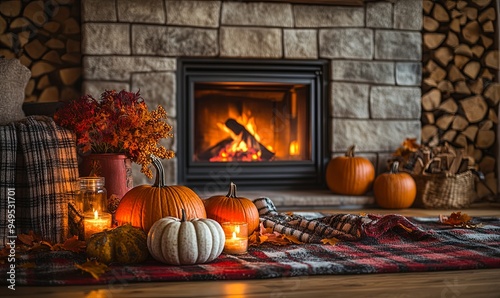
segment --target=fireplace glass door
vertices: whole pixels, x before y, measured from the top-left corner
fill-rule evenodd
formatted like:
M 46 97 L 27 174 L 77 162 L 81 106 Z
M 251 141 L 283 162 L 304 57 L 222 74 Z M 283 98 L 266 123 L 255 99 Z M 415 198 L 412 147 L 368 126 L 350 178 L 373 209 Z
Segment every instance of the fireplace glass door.
M 206 193 L 207 188 L 214 192 L 219 192 L 227 188 L 230 181 L 235 182 L 241 188 L 263 187 L 270 188 L 318 187 L 322 183 L 326 141 L 325 108 L 323 107 L 325 62 L 316 61 L 268 61 L 185 59 L 179 61 L 178 86 L 178 127 L 177 131 L 178 149 L 176 153 L 178 160 L 178 182 Z
M 202 82 L 194 84 L 194 161 L 213 162 L 269 162 L 307 160 L 311 159 L 309 92 L 309 86 L 304 84 L 293 84 L 262 82 L 245 82 L 230 81 L 226 82 Z

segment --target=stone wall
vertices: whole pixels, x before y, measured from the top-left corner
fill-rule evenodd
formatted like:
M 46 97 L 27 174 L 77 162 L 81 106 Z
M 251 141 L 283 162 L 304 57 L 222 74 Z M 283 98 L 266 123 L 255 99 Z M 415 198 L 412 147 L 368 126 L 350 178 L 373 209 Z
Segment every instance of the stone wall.
M 106 88 L 140 90 L 149 105 L 163 104 L 174 127 L 176 120 L 176 59 L 180 57 L 277 59 L 327 59 L 330 63 L 330 82 L 328 87 L 329 117 L 332 156 L 343 154 L 349 145 L 356 144 L 359 155 L 367 156 L 378 166 L 379 172 L 385 170 L 385 163 L 390 154 L 407 136 L 420 139 L 421 57 L 422 2 L 413 0 L 369 1 L 362 7 L 347 7 L 327 5 L 307 5 L 267 2 L 128 0 L 82 0 L 83 91 L 97 96 Z M 175 159 L 165 162 L 172 174 L 170 181 L 175 182 Z M 136 177 L 136 183 L 143 183 L 142 177 Z M 176 148 L 174 139 L 169 146 Z M 176 130 L 174 134 L 186 133 Z

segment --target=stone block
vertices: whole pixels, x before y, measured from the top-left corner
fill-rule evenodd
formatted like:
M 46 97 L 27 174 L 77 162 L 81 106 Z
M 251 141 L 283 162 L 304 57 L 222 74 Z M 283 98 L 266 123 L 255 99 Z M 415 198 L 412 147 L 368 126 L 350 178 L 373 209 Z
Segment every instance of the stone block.
M 421 84 L 422 72 L 422 68 L 421 63 L 403 62 L 397 62 L 396 65 L 396 84 L 406 86 L 420 86 Z
M 160 104 L 166 111 L 168 117 L 176 117 L 176 76 L 174 72 L 154 72 L 150 73 L 138 73 L 132 74 L 132 90 L 140 90 L 141 95 L 150 109 L 154 109 Z
M 131 91 L 129 82 L 119 82 L 115 81 L 111 82 L 107 81 L 95 81 L 85 80 L 82 85 L 82 95 L 90 95 L 97 99 L 104 91 L 109 90 L 113 90 L 120 91 L 122 90 Z
M 394 62 L 366 61 L 337 60 L 331 60 L 331 76 L 333 80 L 344 81 L 387 84 L 394 85 L 395 83 L 394 68 Z
M 292 4 L 276 3 L 252 2 L 232 2 L 224 1 L 222 5 L 221 25 L 238 25 L 261 26 L 284 27 L 293 27 Z
M 167 53 L 171 56 L 200 56 L 205 57 L 218 55 L 219 51 L 218 44 L 218 31 L 215 29 L 191 28 L 173 27 L 169 27 L 167 34 Z
M 397 149 L 405 138 L 415 138 L 420 139 L 421 129 L 421 124 L 419 120 L 363 120 L 341 119 L 332 119 L 332 144 L 331 148 L 333 152 L 344 151 L 352 144 L 356 144 L 356 150 L 361 152 L 366 151 L 387 151 L 391 152 Z
M 330 115 L 334 117 L 351 118 L 369 118 L 369 85 L 363 84 L 341 83 L 333 82 L 329 85 L 331 86 L 330 98 L 331 96 L 330 105 Z
M 134 54 L 156 55 L 163 56 L 214 56 L 218 54 L 217 30 L 213 29 L 174 27 L 143 25 L 133 25 L 132 29 L 133 51 Z
M 116 0 L 86 0 L 81 3 L 82 10 L 81 14 L 82 22 L 97 21 L 104 21 L 115 22 L 117 21 L 116 6 Z
M 321 29 L 319 32 L 319 55 L 323 58 L 337 58 L 360 59 L 371 59 L 373 56 L 373 33 L 372 29 L 350 28 L 347 29 L 343 28 L 337 29 Z
M 220 39 L 221 45 L 220 54 L 222 57 L 259 58 L 282 58 L 282 29 L 245 27 L 221 27 L 220 34 Z
M 310 30 L 306 29 L 302 30 L 290 29 L 284 29 L 284 50 L 285 58 L 294 59 L 294 58 L 311 59 L 318 59 L 317 40 L 317 30 Z
M 309 28 L 316 27 L 320 28 L 329 27 L 364 27 L 365 23 L 365 12 L 363 7 L 346 7 L 332 6 L 310 5 L 294 5 L 293 10 L 295 22 L 295 27 L 302 27 Z
M 366 10 L 366 26 L 370 28 L 392 28 L 393 26 L 392 22 L 393 18 L 393 8 L 392 4 L 388 2 L 384 2 L 380 1 L 380 2 L 367 3 Z
M 214 28 L 219 26 L 221 1 L 166 1 L 166 14 L 167 24 L 172 25 L 194 26 L 199 27 L 210 27 Z
M 163 0 L 144 0 L 140 1 L 132 0 L 117 0 L 118 21 L 123 22 L 135 22 L 146 23 L 165 24 L 165 9 Z
M 423 14 L 421 13 L 423 9 L 422 5 L 422 1 L 408 0 L 397 0 L 394 5 L 394 29 L 413 30 L 419 31 L 422 29 L 423 19 Z
M 155 57 L 109 56 L 86 56 L 83 58 L 84 80 L 116 80 L 121 81 L 130 80 L 131 74 L 136 72 L 159 71 L 176 71 L 176 59 L 174 58 Z
M 386 86 L 375 86 L 371 88 L 370 97 L 370 103 L 371 119 L 413 119 L 417 120 L 420 119 L 421 111 L 421 91 L 420 87 L 408 87 Z
M 133 24 L 132 27 L 132 53 L 142 55 L 150 55 L 167 56 L 168 54 L 167 43 L 168 45 L 168 27 L 164 26 L 150 25 L 137 25 Z
M 405 60 L 420 61 L 422 56 L 422 37 L 420 32 L 402 32 L 390 30 L 376 30 L 375 35 L 375 59 L 394 60 Z
M 93 23 L 84 23 L 82 29 L 82 54 L 89 54 L 102 55 L 109 54 L 126 55 L 131 53 L 130 44 L 130 35 L 129 24 L 115 24 Z

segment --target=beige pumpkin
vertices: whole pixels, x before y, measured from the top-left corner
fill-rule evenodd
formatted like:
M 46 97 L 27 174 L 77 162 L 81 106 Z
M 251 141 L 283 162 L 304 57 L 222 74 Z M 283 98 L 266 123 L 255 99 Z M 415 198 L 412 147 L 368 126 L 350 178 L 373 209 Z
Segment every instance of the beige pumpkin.
M 147 239 L 147 246 L 150 253 L 156 260 L 167 264 L 176 265 L 187 265 L 205 263 L 212 261 L 218 257 L 222 252 L 225 244 L 225 234 L 220 224 L 214 220 L 210 219 L 198 218 L 186 220 L 185 211 L 182 209 L 182 218 L 167 217 L 160 219 L 154 223 L 149 231 Z

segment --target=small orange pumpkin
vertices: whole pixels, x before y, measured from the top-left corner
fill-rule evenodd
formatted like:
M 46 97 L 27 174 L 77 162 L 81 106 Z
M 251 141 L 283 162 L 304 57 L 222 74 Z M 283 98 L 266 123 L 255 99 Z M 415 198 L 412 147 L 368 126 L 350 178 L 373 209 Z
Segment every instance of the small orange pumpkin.
M 260 220 L 257 208 L 253 202 L 246 198 L 237 196 L 236 191 L 236 185 L 232 181 L 227 195 L 218 195 L 210 197 L 204 201 L 207 217 L 216 221 L 221 224 L 224 222 L 247 222 L 249 234 L 258 228 Z
M 396 161 L 392 164 L 390 172 L 381 174 L 375 179 L 374 186 L 374 194 L 376 202 L 380 207 L 391 209 L 401 209 L 410 207 L 414 202 L 416 195 L 416 184 L 413 178 L 407 173 L 398 171 L 399 163 Z
M 115 216 L 119 225 L 129 223 L 133 226 L 142 228 L 147 234 L 153 224 L 158 220 L 164 217 L 170 216 L 178 218 L 182 217 L 182 209 L 185 210 L 187 220 L 198 218 L 206 218 L 205 208 L 203 202 L 195 192 L 188 187 L 179 185 L 169 186 L 166 185 L 164 170 L 160 160 L 156 157 L 152 157 L 152 163 L 156 170 L 156 177 L 154 185 L 141 185 L 133 188 L 124 195 L 117 208 Z
M 373 164 L 366 158 L 354 156 L 355 145 L 351 145 L 344 156 L 339 156 L 331 159 L 326 168 L 326 182 L 329 189 L 335 193 L 347 195 L 361 195 L 366 193 L 370 188 L 375 178 L 375 170 Z

